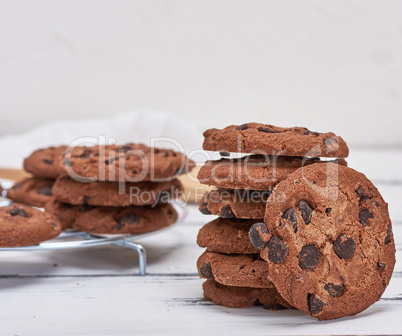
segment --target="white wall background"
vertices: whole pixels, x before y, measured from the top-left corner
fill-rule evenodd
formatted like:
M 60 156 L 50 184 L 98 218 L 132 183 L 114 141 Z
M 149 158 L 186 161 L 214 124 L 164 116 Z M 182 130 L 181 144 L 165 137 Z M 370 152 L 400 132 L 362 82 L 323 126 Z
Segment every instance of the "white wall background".
M 241 1 L 203 0 L 197 1 L 175 0 L 158 1 L 110 0 L 43 0 L 29 1 L 9 0 L 0 2 L 0 135 L 21 132 L 50 119 L 78 119 L 84 117 L 109 116 L 123 110 L 141 108 L 167 110 L 199 125 L 199 129 L 251 121 L 258 121 L 286 126 L 303 125 L 318 131 L 332 130 L 340 134 L 352 145 L 402 145 L 400 127 L 402 120 L 402 1 L 347 0 Z

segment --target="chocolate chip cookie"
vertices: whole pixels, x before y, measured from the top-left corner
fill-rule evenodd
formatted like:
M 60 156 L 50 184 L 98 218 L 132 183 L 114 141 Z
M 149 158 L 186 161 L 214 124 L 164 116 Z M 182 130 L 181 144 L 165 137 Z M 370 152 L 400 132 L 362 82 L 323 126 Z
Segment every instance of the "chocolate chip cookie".
M 162 203 L 154 207 L 145 206 L 141 207 L 134 206 L 126 207 L 95 207 L 90 210 L 79 214 L 74 223 L 74 228 L 88 233 L 109 234 L 136 234 L 154 231 L 171 225 L 177 221 L 178 215 L 172 205 L 168 203 Z
M 28 157 L 24 161 L 24 169 L 32 174 L 37 177 L 41 177 L 45 178 L 56 179 L 59 175 L 59 170 L 60 162 L 61 158 L 67 147 L 65 146 L 61 146 L 57 147 L 52 147 L 41 149 L 35 151 Z
M 260 219 L 264 217 L 266 203 L 271 191 L 265 191 L 242 189 L 226 189 L 220 188 L 216 190 L 213 190 L 204 194 L 200 202 L 199 210 L 204 214 L 210 214 L 217 215 L 223 218 Z
M 189 171 L 195 164 L 183 154 L 169 149 L 151 148 L 142 144 L 127 144 L 125 145 L 118 145 L 68 148 L 65 153 L 62 162 L 59 167 L 60 174 L 65 175 L 69 175 L 74 178 L 84 181 L 123 181 L 138 182 L 171 180 L 180 175 Z
M 301 167 L 322 161 L 318 159 L 305 159 L 297 157 L 289 157 L 279 156 L 279 157 L 264 155 L 251 155 L 238 159 L 222 159 L 214 161 L 206 161 L 199 171 L 198 176 L 200 183 L 216 186 L 221 188 L 238 189 L 265 190 L 271 190 L 279 182 L 285 178 L 291 173 Z M 346 160 L 336 160 L 339 164 L 346 165 Z
M 0 207 L 0 247 L 11 247 L 35 245 L 47 240 L 57 237 L 60 233 L 62 229 L 60 222 L 51 214 L 21 204 L 15 203 L 10 206 L 4 207 Z
M 162 202 L 166 203 L 171 199 L 181 197 L 183 190 L 181 184 L 177 179 L 157 183 L 151 182 L 143 182 L 135 183 L 127 182 L 123 183 L 115 182 L 100 182 L 96 181 L 88 182 L 83 182 L 77 181 L 67 176 L 62 176 L 57 179 L 53 189 L 53 193 L 56 199 L 60 202 L 77 205 L 84 204 L 99 206 L 105 206 L 122 207 L 132 205 L 142 206 L 145 205 L 155 205 Z
M 198 259 L 197 264 L 198 272 L 201 278 L 212 279 L 224 285 L 244 287 L 263 288 L 272 288 L 273 286 L 272 282 L 268 279 L 268 266 L 266 262 L 260 258 L 259 254 L 237 254 L 229 255 L 206 251 Z
M 208 251 L 230 254 L 256 254 L 260 252 L 259 249 L 255 248 L 250 241 L 248 234 L 249 230 L 253 224 L 262 220 L 241 220 L 218 218 L 206 224 L 200 229 L 197 238 L 197 244 L 201 247 L 206 247 Z
M 73 205 L 57 201 L 54 197 L 49 202 L 44 205 L 45 210 L 55 216 L 61 222 L 63 229 L 73 228 L 75 221 L 81 213 L 87 212 L 92 210 L 96 207 L 86 204 L 82 205 Z
M 266 244 L 261 255 L 269 263 L 269 277 L 285 300 L 297 308 L 321 320 L 332 319 L 359 313 L 380 299 L 391 278 L 395 262 L 395 247 L 388 207 L 375 186 L 361 173 L 341 165 L 317 163 L 296 171 L 277 185 L 273 192 L 285 195 L 284 202 L 268 202 L 265 219 L 267 230 L 260 237 Z
M 52 199 L 52 187 L 54 183 L 54 179 L 48 179 L 35 177 L 33 178 L 27 178 L 13 185 L 7 192 L 7 197 L 13 201 L 16 202 L 38 207 L 42 207 L 48 202 Z
M 248 153 L 306 157 L 335 157 L 344 158 L 348 156 L 349 152 L 348 148 L 344 140 L 333 133 L 325 133 L 311 132 L 306 128 L 300 127 L 284 128 L 271 125 L 256 123 L 249 123 L 238 126 L 232 125 L 222 129 L 210 129 L 204 132 L 204 139 L 203 148 L 206 150 L 223 152 Z
M 270 310 L 281 310 L 289 308 L 292 308 L 280 295 L 275 288 L 259 288 L 243 287 L 225 286 L 213 280 L 206 280 L 203 284 L 204 298 L 213 302 L 216 304 L 231 308 L 247 308 L 256 305 L 263 305 L 264 308 Z

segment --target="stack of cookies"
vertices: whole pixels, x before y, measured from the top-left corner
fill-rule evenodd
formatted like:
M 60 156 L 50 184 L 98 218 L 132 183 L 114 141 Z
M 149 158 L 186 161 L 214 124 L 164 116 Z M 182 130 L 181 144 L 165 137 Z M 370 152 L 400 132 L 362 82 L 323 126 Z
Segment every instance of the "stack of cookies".
M 203 149 L 222 153 L 219 161 L 207 161 L 198 176 L 201 182 L 219 188 L 214 192 L 204 195 L 199 207 L 202 213 L 221 216 L 207 224 L 200 231 L 196 242 L 207 250 L 199 259 L 197 265 L 200 276 L 207 279 L 203 286 L 205 298 L 228 307 L 248 307 L 254 304 L 261 304 L 267 308 L 273 310 L 293 307 L 321 320 L 357 314 L 379 300 L 390 280 L 395 262 L 395 248 L 387 206 L 375 186 L 362 174 L 346 166 L 345 158 L 348 154 L 348 148 L 344 140 L 332 133 L 316 133 L 300 127 L 284 128 L 254 123 L 229 127 L 222 130 L 214 129 L 205 131 Z M 235 159 L 228 158 L 231 152 L 243 157 Z
M 33 205 L 42 206 L 50 213 L 54 214 L 61 222 L 64 229 L 72 228 L 89 233 L 110 234 L 135 234 L 153 231 L 170 225 L 177 220 L 178 215 L 170 201 L 181 196 L 182 187 L 177 178 L 180 174 L 188 172 L 195 164 L 181 153 L 166 149 L 151 148 L 140 144 L 127 144 L 120 146 L 115 145 L 86 147 L 60 147 L 43 149 L 35 152 L 25 160 L 24 168 L 32 173 L 41 171 L 41 176 L 56 177 L 55 181 L 51 179 L 50 191 L 47 200 Z M 22 189 L 17 184 L 9 196 L 15 200 L 15 192 Z M 32 179 L 21 182 L 25 185 Z M 21 199 L 26 203 L 26 199 Z

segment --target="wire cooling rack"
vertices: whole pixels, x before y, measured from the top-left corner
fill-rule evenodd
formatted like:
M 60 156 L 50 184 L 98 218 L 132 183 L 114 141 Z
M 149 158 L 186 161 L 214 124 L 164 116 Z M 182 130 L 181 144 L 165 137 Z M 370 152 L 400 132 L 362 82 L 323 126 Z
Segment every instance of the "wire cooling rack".
M 115 245 L 135 250 L 138 254 L 139 270 L 139 274 L 142 276 L 146 275 L 146 252 L 144 247 L 135 241 L 143 238 L 146 236 L 153 235 L 172 227 L 170 226 L 166 228 L 142 234 L 134 235 L 129 234 L 117 235 L 105 235 L 91 234 L 80 231 L 64 231 L 57 237 L 51 240 L 33 246 L 11 247 L 4 247 L 0 248 L 0 251 L 35 251 L 52 250 L 75 249 L 89 248 L 89 247 L 109 245 Z M 187 211 L 183 208 L 183 203 L 177 200 L 171 201 L 171 203 L 179 215 L 177 222 L 175 224 L 182 222 L 187 215 Z M 11 204 L 11 201 L 5 197 L 5 191 L 0 199 L 0 206 L 6 206 Z

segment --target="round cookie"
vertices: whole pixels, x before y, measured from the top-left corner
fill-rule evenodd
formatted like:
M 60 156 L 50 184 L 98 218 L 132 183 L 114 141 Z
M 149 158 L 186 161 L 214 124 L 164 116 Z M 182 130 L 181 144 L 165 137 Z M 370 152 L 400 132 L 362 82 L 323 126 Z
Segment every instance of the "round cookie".
M 273 191 L 273 195 L 278 192 L 285 195 L 285 202 L 267 202 L 265 221 L 268 231 L 261 233 L 261 239 L 267 243 L 261 254 L 269 263 L 269 277 L 285 300 L 297 308 L 321 320 L 333 319 L 356 314 L 366 309 L 380 298 L 390 280 L 395 262 L 395 247 L 387 205 L 374 185 L 362 174 L 352 169 L 331 163 L 325 164 L 320 163 L 308 166 L 293 173 L 285 180 L 279 183 Z
M 256 305 L 263 305 L 264 308 L 270 310 L 280 310 L 292 308 L 280 295 L 275 288 L 259 288 L 243 287 L 225 286 L 213 280 L 206 280 L 203 284 L 204 298 L 213 302 L 216 304 L 231 308 L 247 308 Z
M 205 247 L 209 251 L 230 254 L 258 254 L 260 251 L 252 245 L 248 236 L 249 230 L 253 224 L 262 220 L 245 220 L 225 219 L 220 217 L 204 225 L 200 230 L 197 237 L 197 244 L 201 247 Z
M 204 214 L 210 214 L 217 215 L 223 218 L 260 219 L 264 217 L 265 211 L 266 203 L 271 192 L 269 191 L 263 191 L 243 189 L 227 189 L 219 188 L 219 189 L 206 192 L 201 199 L 199 209 Z
M 153 208 L 148 206 L 140 207 L 133 206 L 127 207 L 95 207 L 89 211 L 80 213 L 74 223 L 74 228 L 88 233 L 109 234 L 139 234 L 154 231 L 169 226 L 177 221 L 178 215 L 172 205 L 168 203 L 162 203 Z
M 198 259 L 197 264 L 198 272 L 201 278 L 212 279 L 224 285 L 241 287 L 264 288 L 273 288 L 272 282 L 268 280 L 268 266 L 266 262 L 260 258 L 259 254 L 237 254 L 229 255 L 205 251 Z
M 44 205 L 45 210 L 55 216 L 61 222 L 63 229 L 73 228 L 75 222 L 79 215 L 82 213 L 90 211 L 94 209 L 94 207 L 86 204 L 82 205 L 73 205 L 65 203 L 61 203 L 54 198 L 52 198 L 49 202 Z
M 96 206 L 107 206 L 122 207 L 132 205 L 142 206 L 145 205 L 154 205 L 161 202 L 167 202 L 173 198 L 177 198 L 182 194 L 183 190 L 180 182 L 176 179 L 171 180 L 158 183 L 150 182 L 142 182 L 136 183 L 126 182 L 121 184 L 118 182 L 100 182 L 96 181 L 88 182 L 83 182 L 77 181 L 67 176 L 62 176 L 57 179 L 53 189 L 53 193 L 56 199 L 60 202 L 77 205 L 86 204 Z M 122 193 L 119 192 L 122 187 Z
M 57 147 L 52 147 L 41 149 L 35 151 L 28 157 L 24 161 L 23 165 L 25 170 L 37 177 L 41 177 L 45 178 L 56 179 L 59 175 L 59 170 L 60 162 L 61 158 L 67 147 L 65 146 L 61 146 Z
M 63 175 L 69 175 L 75 179 L 80 179 L 84 181 L 125 181 L 136 182 L 159 181 L 170 180 L 192 169 L 195 165 L 193 161 L 189 159 L 182 153 L 167 149 L 151 148 L 142 144 L 127 144 L 125 145 L 116 145 L 68 148 L 59 167 L 59 172 Z
M 0 207 L 0 247 L 12 247 L 36 245 L 42 242 L 56 237 L 60 234 L 62 227 L 59 221 L 51 214 L 21 204 L 15 203 L 10 206 L 4 207 Z
M 214 161 L 206 161 L 204 165 L 200 168 L 198 175 L 198 180 L 204 184 L 216 186 L 221 188 L 238 189 L 265 190 L 271 190 L 279 182 L 287 177 L 291 173 L 301 167 L 322 161 L 316 158 L 310 159 L 305 159 L 297 157 L 292 157 L 261 155 L 251 155 L 238 159 L 222 159 Z M 346 160 L 334 160 L 342 165 L 346 165 Z
M 344 140 L 333 133 L 325 133 L 311 132 L 306 128 L 300 127 L 284 128 L 258 123 L 249 123 L 238 126 L 232 125 L 222 129 L 209 129 L 203 133 L 204 137 L 203 149 L 206 150 L 223 152 L 248 153 L 275 155 L 307 157 L 335 157 L 344 158 L 348 156 L 349 152 L 348 148 Z
M 27 178 L 13 185 L 7 192 L 7 198 L 11 199 L 12 201 L 38 207 L 42 207 L 48 202 L 52 199 L 52 187 L 54 183 L 54 179 L 48 179 L 35 177 L 33 178 Z

